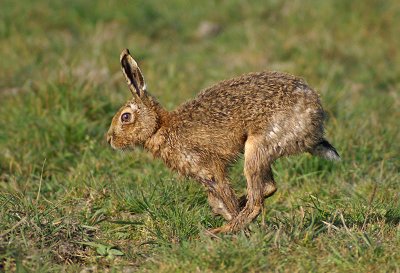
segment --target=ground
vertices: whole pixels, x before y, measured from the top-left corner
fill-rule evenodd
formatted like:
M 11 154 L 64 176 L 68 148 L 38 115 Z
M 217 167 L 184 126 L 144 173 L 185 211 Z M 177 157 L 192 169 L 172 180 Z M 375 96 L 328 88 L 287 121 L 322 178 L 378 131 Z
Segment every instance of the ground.
M 20 1 L 2 0 L 0 12 L 0 240 L 0 271 L 75 272 L 119 271 L 170 272 L 400 272 L 400 185 L 399 181 L 400 57 L 400 1 L 262 1 L 215 1 L 197 2 L 180 0 L 164 1 Z M 265 203 L 262 215 L 250 226 L 251 234 L 222 235 L 217 238 L 206 237 L 204 230 L 222 225 L 223 220 L 212 215 L 202 188 L 195 182 L 172 173 L 161 162 L 142 150 L 125 153 L 113 151 L 107 144 L 104 136 L 115 112 L 130 96 L 119 66 L 119 54 L 126 46 L 139 62 L 151 93 L 168 109 L 172 109 L 214 82 L 250 71 L 275 70 L 288 72 L 302 77 L 319 92 L 327 113 L 326 136 L 342 155 L 342 163 L 332 163 L 306 154 L 278 160 L 273 168 L 279 191 Z M 245 191 L 241 160 L 232 167 L 231 177 L 238 195 Z

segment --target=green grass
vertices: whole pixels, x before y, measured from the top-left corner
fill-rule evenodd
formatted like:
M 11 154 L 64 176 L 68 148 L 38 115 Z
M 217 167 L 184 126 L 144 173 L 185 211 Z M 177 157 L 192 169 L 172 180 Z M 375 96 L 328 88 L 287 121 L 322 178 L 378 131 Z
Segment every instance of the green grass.
M 237 0 L 196 2 L 180 0 L 166 1 L 18 1 L 2 0 L 0 12 L 0 202 L 0 271 L 75 272 L 81 271 L 208 272 L 400 272 L 400 138 L 399 134 L 400 104 L 400 39 L 400 5 L 398 1 L 255 1 L 249 2 Z M 326 124 L 328 138 L 341 154 L 343 161 L 338 164 L 304 155 L 279 160 L 273 167 L 279 191 L 266 202 L 262 215 L 251 226 L 251 234 L 227 235 L 212 239 L 204 235 L 204 230 L 221 225 L 224 221 L 212 215 L 202 188 L 197 183 L 170 172 L 162 163 L 139 149 L 131 154 L 112 151 L 105 142 L 104 135 L 115 112 L 130 95 L 122 76 L 118 60 L 120 51 L 127 46 L 138 59 L 150 90 L 168 109 L 172 109 L 211 83 L 250 71 L 279 70 L 302 76 L 319 92 L 329 117 Z M 196 30 L 203 20 L 221 25 L 221 32 L 215 36 L 199 38 Z M 244 192 L 245 181 L 242 175 L 242 160 L 232 167 L 231 176 L 238 194 Z

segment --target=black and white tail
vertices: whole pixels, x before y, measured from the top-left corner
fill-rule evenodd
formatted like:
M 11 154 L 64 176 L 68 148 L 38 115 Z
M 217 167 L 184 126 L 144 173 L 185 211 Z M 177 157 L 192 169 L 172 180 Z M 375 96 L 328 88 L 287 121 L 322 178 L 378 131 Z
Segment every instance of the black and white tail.
M 336 150 L 327 140 L 323 139 L 320 143 L 315 146 L 311 152 L 311 154 L 324 158 L 328 160 L 335 161 L 340 161 L 341 159 L 337 151 Z

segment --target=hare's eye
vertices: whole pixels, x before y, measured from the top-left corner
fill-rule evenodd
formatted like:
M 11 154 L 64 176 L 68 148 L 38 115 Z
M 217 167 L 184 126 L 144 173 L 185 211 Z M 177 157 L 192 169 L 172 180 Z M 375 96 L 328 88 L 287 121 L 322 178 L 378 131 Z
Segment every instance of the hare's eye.
M 124 122 L 129 122 L 131 118 L 131 113 L 125 113 L 121 115 L 121 121 Z

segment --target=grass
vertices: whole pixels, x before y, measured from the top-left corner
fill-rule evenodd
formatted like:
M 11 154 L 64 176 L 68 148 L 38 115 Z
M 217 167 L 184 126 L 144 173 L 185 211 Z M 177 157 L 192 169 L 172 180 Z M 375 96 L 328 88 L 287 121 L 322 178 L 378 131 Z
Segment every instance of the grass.
M 399 118 L 400 32 L 400 4 L 396 1 L 264 1 L 222 1 L 190 2 L 181 0 L 161 1 L 18 1 L 3 0 L 0 12 L 0 244 L 0 271 L 75 272 L 103 271 L 182 272 L 258 272 L 263 271 L 294 272 L 400 272 Z M 169 109 L 192 97 L 201 89 L 217 81 L 250 71 L 279 70 L 302 76 L 319 92 L 329 117 L 326 124 L 328 138 L 342 155 L 343 162 L 335 164 L 305 155 L 278 160 L 273 167 L 279 190 L 274 196 L 267 200 L 262 215 L 251 226 L 251 234 L 226 235 L 214 240 L 204 235 L 204 229 L 220 226 L 224 221 L 211 215 L 204 192 L 196 182 L 177 176 L 146 152 L 120 153 L 110 150 L 103 138 L 114 113 L 130 95 L 120 71 L 118 60 L 119 52 L 127 46 L 139 61 L 151 92 Z M 245 190 L 241 160 L 232 169 L 231 176 L 238 194 Z M 198 28 L 203 21 L 215 22 L 222 30 L 215 35 L 199 35 Z

